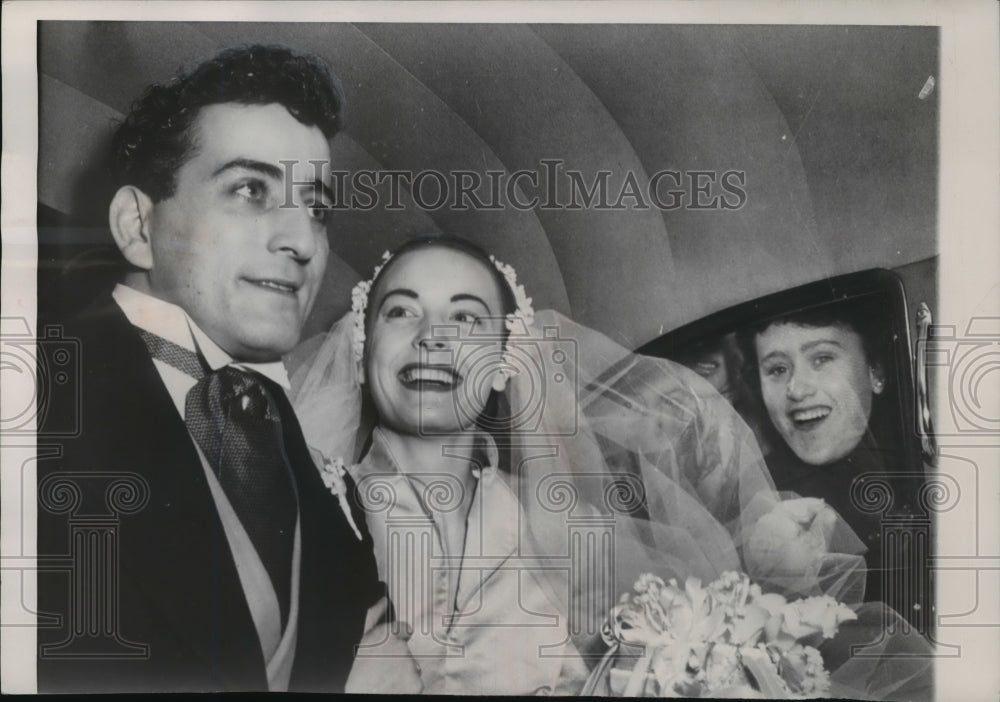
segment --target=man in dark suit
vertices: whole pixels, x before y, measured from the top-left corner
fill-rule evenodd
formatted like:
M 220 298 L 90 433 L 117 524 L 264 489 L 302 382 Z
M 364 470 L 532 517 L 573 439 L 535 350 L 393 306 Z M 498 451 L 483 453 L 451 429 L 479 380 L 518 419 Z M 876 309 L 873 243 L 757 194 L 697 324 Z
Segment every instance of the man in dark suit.
M 284 391 L 289 382 L 280 358 L 296 345 L 326 268 L 329 142 L 339 127 L 343 101 L 325 62 L 281 48 L 257 46 L 225 51 L 171 82 L 151 87 L 135 105 L 113 139 L 120 184 L 108 210 L 111 232 L 129 268 L 120 284 L 65 325 L 65 336 L 79 340 L 82 372 L 79 436 L 58 442 L 59 457 L 39 463 L 38 558 L 38 686 L 40 691 L 343 690 L 369 610 L 382 595 L 362 515 L 349 488 L 333 495 L 311 458 Z

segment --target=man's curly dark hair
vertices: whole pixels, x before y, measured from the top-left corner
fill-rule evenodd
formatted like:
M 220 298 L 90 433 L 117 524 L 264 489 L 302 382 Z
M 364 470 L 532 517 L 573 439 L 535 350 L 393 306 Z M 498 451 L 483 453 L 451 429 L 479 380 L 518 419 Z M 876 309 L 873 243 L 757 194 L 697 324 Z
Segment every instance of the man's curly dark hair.
M 235 103 L 250 105 L 281 104 L 301 123 L 319 128 L 329 140 L 342 126 L 344 101 L 338 80 L 324 61 L 311 54 L 298 53 L 281 46 L 254 45 L 229 48 L 165 83 L 151 85 L 132 106 L 130 113 L 114 134 L 112 146 L 117 185 L 133 185 L 141 189 L 155 202 L 171 197 L 175 192 L 177 171 L 192 155 L 196 147 L 192 126 L 201 108 L 214 104 Z

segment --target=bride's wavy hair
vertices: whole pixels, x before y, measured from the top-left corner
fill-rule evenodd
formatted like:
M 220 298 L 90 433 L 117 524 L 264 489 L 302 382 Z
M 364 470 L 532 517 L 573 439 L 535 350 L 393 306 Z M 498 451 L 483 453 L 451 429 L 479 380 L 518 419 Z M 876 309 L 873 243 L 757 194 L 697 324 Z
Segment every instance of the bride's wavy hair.
M 466 255 L 482 264 L 492 277 L 499 289 L 502 307 L 499 316 L 504 317 L 517 311 L 517 302 L 510 285 L 486 252 L 474 243 L 456 236 L 434 232 L 420 235 L 408 240 L 392 252 L 392 256 L 373 278 L 365 311 L 364 324 L 365 335 L 364 362 L 368 359 L 370 333 L 376 312 L 374 304 L 378 297 L 381 282 L 392 268 L 408 254 L 433 249 L 445 249 L 455 251 Z M 511 426 L 511 414 L 509 402 L 505 392 L 498 392 L 491 389 L 486 405 L 475 421 L 476 426 L 492 435 L 500 451 L 501 466 L 507 466 L 506 458 Z M 373 401 L 367 388 L 362 388 L 363 412 L 374 421 L 377 416 Z M 502 325 L 502 341 L 505 345 L 509 334 L 506 325 Z

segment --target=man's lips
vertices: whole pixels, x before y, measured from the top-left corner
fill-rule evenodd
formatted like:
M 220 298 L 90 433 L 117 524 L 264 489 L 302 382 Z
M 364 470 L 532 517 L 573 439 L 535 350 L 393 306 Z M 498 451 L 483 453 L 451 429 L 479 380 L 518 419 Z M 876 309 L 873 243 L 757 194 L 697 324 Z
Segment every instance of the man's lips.
M 250 284 L 263 289 L 282 294 L 294 296 L 303 285 L 299 282 L 285 278 L 275 277 L 245 277 L 244 280 Z
M 405 366 L 398 372 L 398 377 L 403 386 L 414 389 L 449 390 L 459 385 L 463 378 L 450 366 L 444 365 L 417 364 L 413 363 Z
M 813 406 L 805 408 L 797 409 L 789 411 L 788 416 L 797 428 L 807 430 L 816 426 L 828 417 L 832 412 L 832 408 L 828 406 Z

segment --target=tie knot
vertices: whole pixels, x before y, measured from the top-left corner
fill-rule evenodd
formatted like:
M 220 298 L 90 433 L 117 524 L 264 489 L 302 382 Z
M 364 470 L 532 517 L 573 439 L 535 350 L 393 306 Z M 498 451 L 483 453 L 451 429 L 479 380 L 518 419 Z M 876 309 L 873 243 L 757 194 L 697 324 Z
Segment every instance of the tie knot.
M 221 384 L 221 401 L 225 412 L 232 417 L 242 416 L 260 420 L 273 418 L 266 391 L 259 377 L 254 373 L 242 370 L 232 366 L 226 366 L 217 371 Z

